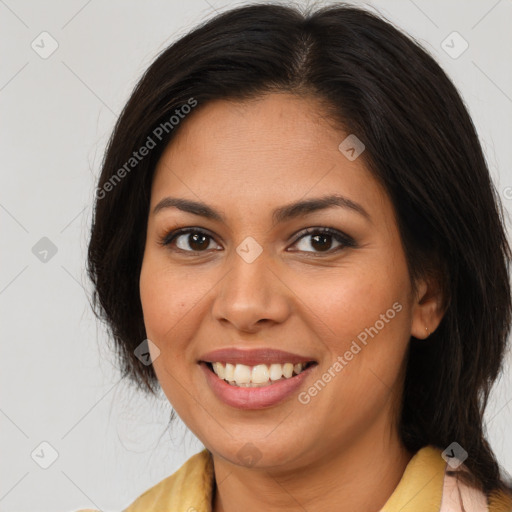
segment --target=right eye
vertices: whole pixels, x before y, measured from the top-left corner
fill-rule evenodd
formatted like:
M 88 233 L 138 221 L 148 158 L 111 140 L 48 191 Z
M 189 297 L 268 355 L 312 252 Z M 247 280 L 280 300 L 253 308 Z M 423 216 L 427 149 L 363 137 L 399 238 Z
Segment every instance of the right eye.
M 204 231 L 196 228 L 185 228 L 165 234 L 159 241 L 160 245 L 167 247 L 170 250 L 176 250 L 175 246 L 179 251 L 192 253 L 205 252 L 208 248 L 210 244 L 210 241 L 213 241 L 213 237 Z

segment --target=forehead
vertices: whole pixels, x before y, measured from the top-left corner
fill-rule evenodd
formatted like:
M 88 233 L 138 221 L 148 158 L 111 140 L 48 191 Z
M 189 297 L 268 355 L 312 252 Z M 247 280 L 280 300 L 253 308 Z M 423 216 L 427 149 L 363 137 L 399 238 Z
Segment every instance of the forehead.
M 327 119 L 318 100 L 282 93 L 273 93 L 254 100 L 239 102 L 217 100 L 198 107 L 180 125 L 179 130 L 164 152 L 157 166 L 153 181 L 151 204 L 155 204 L 167 194 L 179 195 L 220 205 L 225 210 L 228 206 L 257 208 L 287 203 L 304 197 L 340 193 L 371 208 L 385 207 L 387 198 L 380 186 L 366 168 L 361 158 L 351 161 L 337 148 L 348 134 L 334 127 L 332 122 Z
M 322 157 L 321 146 L 336 144 L 341 135 L 339 131 L 333 130 L 322 117 L 320 102 L 312 98 L 302 98 L 288 93 L 274 93 L 250 100 L 242 101 L 215 100 L 199 106 L 180 124 L 179 130 L 166 151 L 171 158 L 179 158 L 180 150 L 186 150 L 190 152 L 187 156 L 192 162 L 209 154 L 212 165 L 220 158 L 224 164 L 229 156 L 238 157 L 240 152 L 252 155 L 252 160 L 270 156 L 282 160 L 298 160 L 308 152 L 308 160 L 317 160 Z

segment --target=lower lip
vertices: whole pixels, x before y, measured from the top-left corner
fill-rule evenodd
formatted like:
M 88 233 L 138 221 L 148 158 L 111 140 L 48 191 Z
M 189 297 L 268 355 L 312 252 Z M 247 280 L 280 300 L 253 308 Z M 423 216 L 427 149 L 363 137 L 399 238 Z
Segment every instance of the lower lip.
M 298 375 L 287 379 L 283 379 L 262 387 L 242 387 L 234 386 L 219 378 L 203 361 L 200 366 L 205 374 L 209 385 L 216 396 L 222 401 L 228 405 L 240 409 L 260 409 L 272 406 L 280 402 L 294 393 L 317 365 L 312 365 L 303 371 Z

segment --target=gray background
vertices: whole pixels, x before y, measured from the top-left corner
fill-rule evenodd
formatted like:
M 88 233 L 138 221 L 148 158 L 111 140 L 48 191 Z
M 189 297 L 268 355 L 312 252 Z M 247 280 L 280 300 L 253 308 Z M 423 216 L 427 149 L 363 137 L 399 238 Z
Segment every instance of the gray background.
M 202 446 L 179 420 L 171 432 L 165 432 L 170 406 L 163 395 L 155 402 L 133 392 L 121 381 L 102 326 L 95 321 L 84 291 L 90 289 L 84 267 L 94 188 L 105 145 L 116 119 L 138 78 L 159 51 L 211 14 L 245 2 L 205 1 L 115 1 L 85 0 L 39 2 L 0 0 L 0 35 L 3 52 L 0 74 L 1 155 L 0 214 L 2 233 L 2 262 L 0 266 L 1 337 L 2 341 L 0 422 L 1 432 L 0 511 L 65 511 L 88 507 L 106 510 L 119 510 L 176 469 Z M 492 176 L 508 210 L 512 205 L 512 76 L 511 41 L 512 1 L 383 0 L 364 3 L 421 41 L 436 58 L 461 91 L 482 141 Z M 504 468 L 512 473 L 512 355 L 508 356 L 505 373 L 495 389 L 486 417 L 490 442 Z M 470 44 L 467 50 L 456 58 L 447 54 L 440 44 L 455 30 Z M 40 54 L 51 49 L 52 39 L 59 43 L 56 52 L 44 59 Z M 452 53 L 462 50 L 461 41 L 451 38 Z M 59 455 L 46 470 L 39 466 L 51 463 L 53 450 Z M 49 246 L 48 237 L 56 254 L 40 252 Z

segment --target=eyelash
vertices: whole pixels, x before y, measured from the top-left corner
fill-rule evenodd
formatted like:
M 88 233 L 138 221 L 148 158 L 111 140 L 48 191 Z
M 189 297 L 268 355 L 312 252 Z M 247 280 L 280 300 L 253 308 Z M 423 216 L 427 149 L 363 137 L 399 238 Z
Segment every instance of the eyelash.
M 293 242 L 293 245 L 303 238 L 309 235 L 320 234 L 324 234 L 332 236 L 334 239 L 342 245 L 326 251 L 302 251 L 305 252 L 321 255 L 323 254 L 330 255 L 345 248 L 353 248 L 357 246 L 356 242 L 349 236 L 335 229 L 326 227 L 321 227 L 319 228 L 308 228 L 302 231 Z M 184 228 L 169 232 L 158 240 L 159 244 L 172 250 L 183 253 L 197 254 L 198 253 L 207 252 L 207 250 L 201 251 L 178 249 L 180 248 L 172 249 L 168 246 L 177 238 L 182 235 L 194 233 L 199 233 L 211 239 L 214 239 L 209 233 L 199 228 Z

